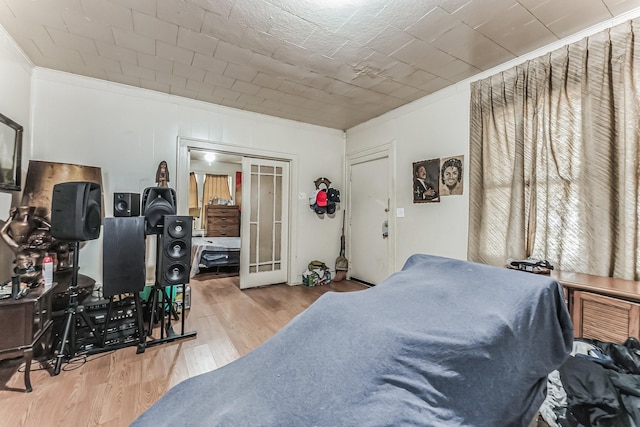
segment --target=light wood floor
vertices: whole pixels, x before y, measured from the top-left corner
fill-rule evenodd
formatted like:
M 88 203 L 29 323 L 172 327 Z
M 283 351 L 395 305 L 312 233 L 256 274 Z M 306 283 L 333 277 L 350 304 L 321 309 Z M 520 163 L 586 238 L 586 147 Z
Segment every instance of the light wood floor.
M 136 346 L 78 359 L 64 366 L 60 375 L 53 376 L 37 362 L 33 361 L 31 377 L 33 393 L 24 393 L 24 365 L 17 361 L 5 361 L 0 364 L 0 426 L 47 426 L 127 426 L 171 387 L 185 379 L 223 366 L 252 350 L 270 337 L 326 291 L 348 292 L 366 288 L 356 282 L 344 281 L 318 287 L 278 285 L 241 291 L 238 286 L 238 276 L 219 278 L 213 275 L 204 275 L 191 279 L 192 305 L 186 316 L 186 331 L 197 331 L 197 337 L 190 339 L 184 339 L 147 348 L 143 354 L 136 354 Z

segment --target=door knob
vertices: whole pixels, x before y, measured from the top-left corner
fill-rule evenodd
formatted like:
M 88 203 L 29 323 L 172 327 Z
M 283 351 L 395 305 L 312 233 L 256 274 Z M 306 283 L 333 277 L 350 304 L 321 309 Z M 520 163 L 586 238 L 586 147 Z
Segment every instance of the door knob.
M 388 236 L 388 220 L 384 220 L 382 224 L 382 236 L 383 238 L 387 238 Z

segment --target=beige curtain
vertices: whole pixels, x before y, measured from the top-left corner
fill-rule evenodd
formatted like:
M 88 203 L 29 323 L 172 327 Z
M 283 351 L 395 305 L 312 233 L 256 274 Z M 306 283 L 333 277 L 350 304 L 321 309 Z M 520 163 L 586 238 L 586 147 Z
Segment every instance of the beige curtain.
M 228 175 L 218 175 L 206 174 L 203 187 L 203 200 L 202 205 L 204 210 L 206 205 L 217 196 L 220 199 L 230 200 L 231 196 L 229 188 L 229 179 Z M 206 216 L 203 210 L 201 217 L 202 228 L 206 230 Z
M 595 35 L 499 74 L 471 84 L 469 260 L 502 266 L 508 257 L 549 259 L 557 269 L 638 280 L 640 276 L 639 178 L 640 158 L 638 124 L 640 117 L 640 50 L 634 32 L 640 25 L 640 21 L 634 20 Z
M 189 209 L 196 208 L 196 210 L 199 206 L 198 199 L 198 188 L 197 183 L 196 176 L 194 172 L 190 172 L 189 195 Z

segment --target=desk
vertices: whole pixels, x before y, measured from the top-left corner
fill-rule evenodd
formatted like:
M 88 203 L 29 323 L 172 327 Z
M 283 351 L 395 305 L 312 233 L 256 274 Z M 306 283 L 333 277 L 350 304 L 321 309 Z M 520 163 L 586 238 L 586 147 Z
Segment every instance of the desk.
M 622 343 L 629 337 L 640 339 L 640 282 L 585 274 L 556 271 L 552 271 L 551 276 L 560 282 L 565 290 L 569 310 L 571 314 L 574 327 L 574 334 L 576 338 L 589 338 L 609 342 Z
M 52 323 L 51 312 L 52 290 L 56 287 L 57 282 L 46 288 L 42 286 L 31 290 L 25 297 L 17 300 L 11 298 L 0 301 L 0 322 L 3 326 L 0 330 L 0 359 L 20 355 L 25 358 L 25 384 L 26 392 L 31 392 L 32 388 L 30 380 L 30 368 L 33 355 L 33 350 L 50 328 Z

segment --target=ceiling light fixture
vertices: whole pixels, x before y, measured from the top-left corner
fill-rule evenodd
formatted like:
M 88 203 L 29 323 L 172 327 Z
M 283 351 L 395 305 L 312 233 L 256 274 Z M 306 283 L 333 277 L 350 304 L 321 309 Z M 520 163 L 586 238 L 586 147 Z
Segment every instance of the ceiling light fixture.
M 205 156 L 205 161 L 206 161 L 210 164 L 214 161 L 216 157 L 214 153 L 206 153 Z

